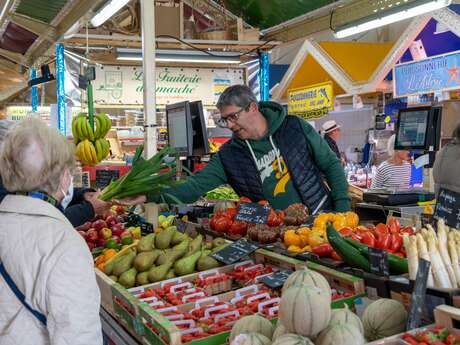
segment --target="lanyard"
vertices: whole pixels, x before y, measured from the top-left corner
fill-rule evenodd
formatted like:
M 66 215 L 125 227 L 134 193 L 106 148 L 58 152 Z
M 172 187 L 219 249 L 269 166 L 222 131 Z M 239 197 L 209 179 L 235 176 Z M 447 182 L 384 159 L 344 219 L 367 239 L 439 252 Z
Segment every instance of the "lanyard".
M 38 192 L 32 191 L 34 192 L 17 192 L 14 194 L 19 195 L 26 196 L 42 200 L 49 203 L 50 204 L 62 211 L 62 210 L 57 200 L 53 197 L 44 192 Z

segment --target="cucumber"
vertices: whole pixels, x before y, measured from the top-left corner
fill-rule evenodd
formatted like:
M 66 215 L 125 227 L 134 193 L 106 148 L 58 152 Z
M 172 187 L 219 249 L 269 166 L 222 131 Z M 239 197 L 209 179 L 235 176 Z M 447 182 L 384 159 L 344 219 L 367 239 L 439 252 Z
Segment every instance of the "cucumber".
M 327 235 L 329 242 L 334 249 L 342 258 L 346 263 L 353 267 L 360 268 L 368 272 L 370 271 L 370 265 L 368 260 L 362 255 L 358 249 L 346 242 L 341 234 L 334 229 L 330 223 L 328 223 L 327 228 Z
M 407 259 L 400 257 L 389 252 L 388 252 L 388 261 L 390 272 L 390 274 L 395 275 L 399 275 L 403 274 L 408 273 L 408 264 Z M 367 258 L 368 258 L 368 246 L 359 242 L 353 240 L 349 238 L 345 238 L 345 241 L 357 249 L 358 249 L 361 254 Z

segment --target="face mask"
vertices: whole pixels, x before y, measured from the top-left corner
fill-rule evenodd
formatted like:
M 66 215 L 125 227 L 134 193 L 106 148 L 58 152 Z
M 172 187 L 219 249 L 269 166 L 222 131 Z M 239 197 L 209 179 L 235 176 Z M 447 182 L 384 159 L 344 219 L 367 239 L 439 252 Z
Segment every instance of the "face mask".
M 64 197 L 62 201 L 61 200 L 61 205 L 63 209 L 66 209 L 73 197 L 74 188 L 73 183 L 73 176 L 71 176 L 70 184 L 67 192 L 66 193 L 61 189 L 62 194 L 63 192 Z

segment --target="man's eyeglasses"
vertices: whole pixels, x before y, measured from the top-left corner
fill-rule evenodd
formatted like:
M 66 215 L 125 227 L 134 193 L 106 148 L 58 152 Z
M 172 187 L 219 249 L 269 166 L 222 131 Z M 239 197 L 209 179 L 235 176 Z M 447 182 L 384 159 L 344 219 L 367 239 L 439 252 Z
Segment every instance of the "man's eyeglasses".
M 228 122 L 236 123 L 239 117 L 240 113 L 246 110 L 247 110 L 248 106 L 246 106 L 237 111 L 238 112 L 231 113 L 223 117 L 220 115 L 216 115 L 214 118 L 214 122 L 215 122 L 217 126 L 224 128 L 228 128 Z

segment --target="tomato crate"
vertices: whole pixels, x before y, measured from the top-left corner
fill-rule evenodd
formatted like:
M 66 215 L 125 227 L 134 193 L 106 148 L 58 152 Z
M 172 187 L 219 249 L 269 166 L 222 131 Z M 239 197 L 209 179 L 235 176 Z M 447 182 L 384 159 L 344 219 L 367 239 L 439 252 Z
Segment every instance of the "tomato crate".
M 410 345 L 410 343 L 404 340 L 404 337 L 411 335 L 415 335 L 420 333 L 434 330 L 438 331 L 446 328 L 451 336 L 455 338 L 456 341 L 460 340 L 460 309 L 445 305 L 439 305 L 434 310 L 434 317 L 435 323 L 430 325 L 415 329 L 406 332 L 382 339 L 367 343 L 367 345 Z
M 137 298 L 126 290 L 124 287 L 117 283 L 112 285 L 112 291 L 114 312 L 116 317 L 131 333 L 139 335 L 143 335 L 143 326 L 139 314 L 139 302 Z
M 439 288 L 427 287 L 425 296 L 424 311 L 422 315 L 422 321 L 426 324 L 432 323 L 434 319 L 434 315 L 433 310 L 439 305 L 445 305 L 454 306 L 454 301 L 456 296 L 460 296 L 460 289 L 458 288 L 445 289 Z M 390 278 L 389 282 L 390 298 L 397 300 L 404 304 L 407 309 L 409 309 L 412 294 L 414 286 L 414 281 L 410 281 L 406 276 L 396 276 Z
M 364 283 L 363 279 L 354 276 L 349 274 L 343 273 L 322 265 L 308 261 L 304 262 L 294 258 L 289 257 L 263 249 L 258 249 L 253 255 L 255 262 L 267 264 L 275 266 L 281 269 L 297 270 L 307 266 L 310 269 L 322 274 L 325 277 L 332 289 L 345 292 L 352 295 L 348 297 L 335 300 L 332 303 L 332 308 L 341 308 L 345 303 L 352 309 L 354 306 L 354 302 L 356 298 L 361 297 L 365 295 Z
M 154 345 L 179 345 L 183 344 L 198 345 L 220 345 L 226 343 L 231 330 L 231 327 L 236 320 L 245 315 L 251 315 L 255 313 L 241 314 L 238 312 L 237 303 L 243 298 L 257 298 L 257 294 L 261 295 L 268 289 L 261 286 L 254 285 L 249 287 L 204 299 L 191 304 L 182 305 L 175 307 L 164 308 L 158 305 L 154 306 L 143 302 L 140 305 L 140 314 L 144 329 L 144 339 L 146 343 Z M 265 301 L 258 303 L 261 305 L 274 302 L 279 303 L 279 298 L 274 295 L 266 298 Z M 197 337 L 202 336 L 202 338 L 198 338 L 186 340 L 187 333 L 189 337 L 191 333 L 195 333 Z M 276 324 L 277 316 L 271 316 L 271 323 Z M 212 319 L 216 324 L 211 323 L 203 324 L 202 322 Z M 217 323 L 220 320 L 226 320 L 224 326 Z M 184 327 L 186 324 L 189 328 Z

